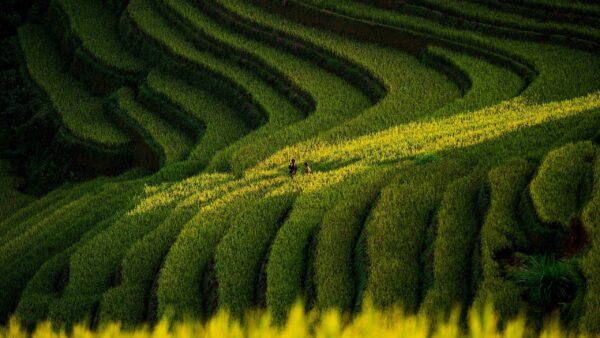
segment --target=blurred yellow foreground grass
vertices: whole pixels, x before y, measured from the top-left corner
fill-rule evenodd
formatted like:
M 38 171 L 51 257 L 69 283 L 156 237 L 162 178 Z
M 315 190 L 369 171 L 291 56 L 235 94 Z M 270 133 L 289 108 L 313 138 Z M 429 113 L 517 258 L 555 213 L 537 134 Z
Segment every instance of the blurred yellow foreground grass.
M 594 337 L 583 333 L 576 334 L 565 331 L 556 320 L 548 322 L 541 331 L 536 332 L 527 326 L 523 316 L 509 321 L 504 325 L 500 325 L 497 316 L 489 306 L 480 311 L 470 310 L 466 327 L 459 324 L 459 311 L 455 311 L 448 319 L 439 321 L 433 326 L 431 320 L 422 315 L 407 315 L 397 308 L 384 311 L 374 310 L 370 305 L 350 321 L 337 311 L 328 311 L 321 314 L 314 312 L 306 314 L 302 305 L 297 304 L 291 311 L 287 322 L 283 325 L 276 325 L 268 314 L 251 313 L 241 322 L 233 318 L 225 312 L 221 312 L 205 323 L 198 321 L 187 321 L 171 323 L 165 319 L 152 328 L 146 326 L 134 329 L 124 328 L 118 323 L 106 324 L 95 330 L 91 330 L 85 325 L 77 325 L 68 333 L 53 328 L 50 322 L 40 323 L 33 332 L 28 332 L 19 325 L 17 319 L 12 319 L 7 327 L 0 327 L 0 338 L 8 337 L 13 338 L 71 338 L 168 338 L 173 337 L 190 338 L 194 337 L 207 338 L 293 338 L 314 337 L 319 338 L 350 337 L 371 337 L 375 338 L 398 337 L 424 338 L 461 337 L 485 338 L 502 337 L 510 338 L 531 337 L 553 338 L 558 337 Z

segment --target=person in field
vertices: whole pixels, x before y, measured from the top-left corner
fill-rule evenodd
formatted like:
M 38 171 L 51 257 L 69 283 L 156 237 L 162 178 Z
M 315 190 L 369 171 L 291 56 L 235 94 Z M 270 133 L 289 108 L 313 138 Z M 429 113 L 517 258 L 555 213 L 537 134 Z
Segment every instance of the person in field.
M 305 167 L 304 172 L 305 170 L 305 175 L 309 175 L 313 172 L 312 171 L 307 161 L 306 163 L 305 161 L 304 165 Z
M 297 170 L 298 168 L 294 158 L 293 160 L 292 158 L 291 162 L 292 163 L 288 166 L 290 178 L 292 178 L 293 179 L 297 172 Z

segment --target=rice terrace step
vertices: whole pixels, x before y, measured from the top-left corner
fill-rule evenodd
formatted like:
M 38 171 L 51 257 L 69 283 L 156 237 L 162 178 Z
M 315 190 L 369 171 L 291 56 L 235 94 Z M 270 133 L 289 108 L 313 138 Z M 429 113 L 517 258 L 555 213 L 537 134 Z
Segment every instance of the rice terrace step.
M 600 328 L 600 3 L 590 0 L 80 0 L 0 1 L 0 291 L 0 337 L 188 337 L 490 337 L 599 336 Z

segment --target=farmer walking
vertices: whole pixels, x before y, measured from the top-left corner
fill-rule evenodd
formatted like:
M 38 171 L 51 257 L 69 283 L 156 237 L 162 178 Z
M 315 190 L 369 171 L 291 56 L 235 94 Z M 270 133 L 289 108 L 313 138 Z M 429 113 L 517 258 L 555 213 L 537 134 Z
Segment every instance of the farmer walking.
M 297 170 L 298 168 L 294 158 L 293 160 L 292 158 L 291 163 L 288 167 L 289 169 L 289 174 L 291 179 L 293 179 L 297 172 Z
M 312 171 L 308 163 L 309 162 L 305 162 L 304 164 L 305 168 L 305 175 L 311 175 Z

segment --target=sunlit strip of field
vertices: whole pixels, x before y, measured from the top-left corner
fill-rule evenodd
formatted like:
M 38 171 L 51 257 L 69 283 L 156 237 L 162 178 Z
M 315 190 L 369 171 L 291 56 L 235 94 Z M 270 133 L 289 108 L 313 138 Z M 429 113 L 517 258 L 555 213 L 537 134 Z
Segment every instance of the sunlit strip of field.
M 415 122 L 400 125 L 378 133 L 357 138 L 348 142 L 333 143 L 316 140 L 309 141 L 283 149 L 259 165 L 258 168 L 273 168 L 293 157 L 299 157 L 315 163 L 323 163 L 357 160 L 363 160 L 374 163 L 382 161 L 395 160 L 406 157 L 475 145 L 521 129 L 586 112 L 600 107 L 600 91 L 585 96 L 568 100 L 543 104 L 530 104 L 518 98 L 471 113 L 460 114 L 440 120 Z

